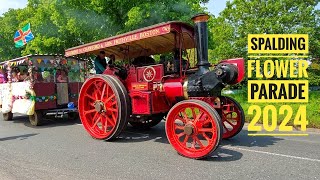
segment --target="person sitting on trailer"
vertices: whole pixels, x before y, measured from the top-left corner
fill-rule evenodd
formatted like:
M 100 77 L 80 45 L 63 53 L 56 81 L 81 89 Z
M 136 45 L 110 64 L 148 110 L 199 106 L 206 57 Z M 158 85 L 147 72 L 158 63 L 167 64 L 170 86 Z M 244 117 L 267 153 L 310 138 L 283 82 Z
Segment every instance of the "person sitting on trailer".
M 28 76 L 29 75 L 25 72 L 19 72 L 18 75 L 18 80 L 19 82 L 23 82 Z
M 61 70 L 60 73 L 57 78 L 57 82 L 67 82 L 68 80 L 67 74 L 65 70 Z
M 43 82 L 44 80 L 41 73 L 39 72 L 34 72 L 33 74 L 34 78 L 33 76 L 35 82 Z
M 12 76 L 11 81 L 14 82 L 18 82 L 19 81 L 18 72 L 19 74 L 19 69 L 17 68 L 13 68 L 12 71 Z
M 7 76 L 3 69 L 0 69 L 0 83 L 6 83 L 7 81 L 7 77 L 5 76 Z
M 99 55 L 95 58 L 94 63 L 95 68 L 96 72 L 96 74 L 102 74 L 106 68 L 107 65 L 105 57 L 106 56 L 104 51 L 100 51 Z
M 30 73 L 27 73 L 27 77 L 23 80 L 26 81 L 31 81 L 31 78 Z

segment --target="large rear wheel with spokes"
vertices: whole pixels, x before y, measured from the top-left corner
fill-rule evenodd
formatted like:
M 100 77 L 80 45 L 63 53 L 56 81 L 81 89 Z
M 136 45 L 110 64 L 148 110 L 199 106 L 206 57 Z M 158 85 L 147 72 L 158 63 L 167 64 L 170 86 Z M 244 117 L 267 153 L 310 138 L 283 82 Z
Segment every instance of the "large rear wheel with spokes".
M 170 110 L 166 119 L 166 131 L 167 137 L 170 143 L 178 153 L 182 155 L 187 157 L 196 159 L 203 158 L 211 154 L 218 146 L 222 137 L 222 127 L 220 117 L 214 108 L 211 107 L 208 103 L 198 100 L 186 100 L 178 103 L 174 106 Z
M 84 127 L 89 134 L 94 138 L 99 139 L 104 139 L 108 140 L 116 137 L 120 134 L 127 123 L 130 110 L 128 100 L 128 95 L 126 90 L 119 80 L 118 81 L 111 77 L 107 75 L 96 75 L 87 79 L 83 85 L 80 92 L 79 99 L 79 112 L 80 118 Z

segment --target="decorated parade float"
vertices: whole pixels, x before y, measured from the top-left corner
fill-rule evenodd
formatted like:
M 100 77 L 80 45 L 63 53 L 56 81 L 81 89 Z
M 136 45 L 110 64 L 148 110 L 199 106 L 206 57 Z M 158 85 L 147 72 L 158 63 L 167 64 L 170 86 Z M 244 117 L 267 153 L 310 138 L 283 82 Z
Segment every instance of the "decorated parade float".
M 243 58 L 223 60 L 216 65 L 211 65 L 208 60 L 208 45 L 207 22 L 209 15 L 201 14 L 193 18 L 194 26 L 180 22 L 168 22 L 148 27 L 87 44 L 65 50 L 66 57 L 82 54 L 98 54 L 103 50 L 108 56 L 114 55 L 116 60 L 114 64 L 109 65 L 102 75 L 93 75 L 84 82 L 79 95 L 79 115 L 85 129 L 93 138 L 109 140 L 117 137 L 129 122 L 133 127 L 142 128 L 147 128 L 157 125 L 165 117 L 166 134 L 170 143 L 179 154 L 191 158 L 202 158 L 211 154 L 218 146 L 222 138 L 231 138 L 240 132 L 244 124 L 244 114 L 242 108 L 236 101 L 229 97 L 222 96 L 220 91 L 228 85 L 238 84 L 244 78 L 244 62 Z
M 5 121 L 12 120 L 14 113 L 24 114 L 29 116 L 30 123 L 35 126 L 40 125 L 43 117 L 50 114 L 56 117 L 62 117 L 67 114 L 69 118 L 74 118 L 78 117 L 76 106 L 78 102 L 78 94 L 85 77 L 85 62 L 80 59 L 72 57 L 66 57 L 54 55 L 29 55 L 26 56 L 6 61 L 0 63 L 0 68 L 3 79 L 0 85 L 0 99 L 1 111 L 3 114 L 3 118 Z

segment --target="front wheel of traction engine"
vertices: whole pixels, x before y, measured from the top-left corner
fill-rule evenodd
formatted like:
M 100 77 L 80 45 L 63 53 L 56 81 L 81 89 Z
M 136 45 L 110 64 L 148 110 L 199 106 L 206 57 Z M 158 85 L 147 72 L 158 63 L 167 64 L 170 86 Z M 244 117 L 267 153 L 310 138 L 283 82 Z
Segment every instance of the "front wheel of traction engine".
M 83 85 L 80 92 L 79 101 L 79 107 L 78 107 L 80 118 L 85 129 L 93 138 L 98 139 L 103 139 L 107 140 L 115 138 L 121 133 L 123 129 L 126 125 L 128 120 L 129 113 L 128 95 L 126 90 L 119 80 L 111 76 L 105 75 L 96 75 L 87 79 Z
M 29 115 L 29 120 L 31 125 L 33 126 L 37 126 L 41 125 L 43 114 L 43 112 L 38 110 L 36 111 L 35 111 L 33 115 Z
M 166 121 L 166 131 L 167 137 L 170 143 L 178 153 L 184 156 L 189 158 L 200 159 L 210 155 L 218 146 L 221 140 L 222 136 L 222 126 L 220 117 L 214 108 L 211 107 L 208 103 L 198 100 L 185 100 L 178 103 L 172 107 L 167 116 Z

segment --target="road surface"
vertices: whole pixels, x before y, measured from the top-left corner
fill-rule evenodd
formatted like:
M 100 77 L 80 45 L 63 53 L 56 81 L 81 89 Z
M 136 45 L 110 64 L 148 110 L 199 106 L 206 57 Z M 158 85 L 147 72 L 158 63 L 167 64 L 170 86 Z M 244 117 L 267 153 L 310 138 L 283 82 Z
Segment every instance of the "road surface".
M 230 140 L 224 140 L 215 154 L 204 160 L 194 160 L 179 156 L 167 141 L 164 129 L 164 122 L 149 131 L 139 131 L 128 127 L 118 140 L 111 142 L 101 141 L 92 139 L 84 130 L 79 121 L 69 121 L 65 120 L 49 121 L 42 127 L 31 127 L 26 116 L 18 116 L 12 121 L 5 122 L 0 118 L 0 179 L 87 179 L 208 179 L 229 179 L 233 180 L 244 179 L 320 179 L 320 133 L 313 132 L 307 137 L 247 137 L 248 132 L 244 129 L 239 135 Z

